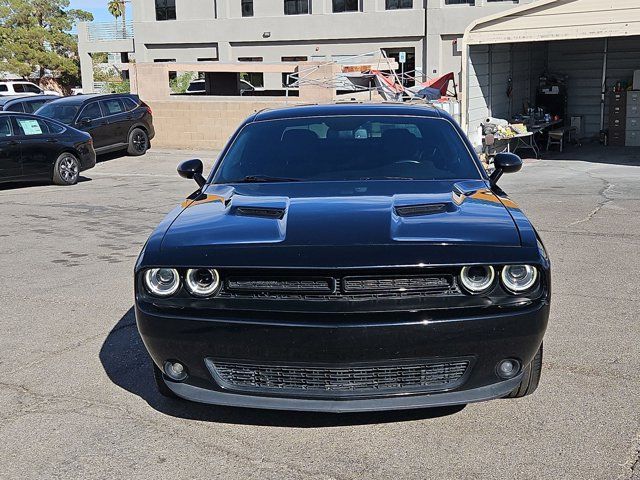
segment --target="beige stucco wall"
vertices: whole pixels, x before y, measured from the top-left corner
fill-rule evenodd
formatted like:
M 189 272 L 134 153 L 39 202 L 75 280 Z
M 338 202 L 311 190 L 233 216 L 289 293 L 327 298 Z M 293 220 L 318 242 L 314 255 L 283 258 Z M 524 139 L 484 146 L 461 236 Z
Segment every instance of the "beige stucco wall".
M 148 102 L 152 109 L 156 136 L 152 143 L 154 147 L 196 149 L 219 149 L 223 148 L 227 140 L 246 118 L 257 111 L 267 108 L 281 108 L 295 103 L 287 103 L 281 100 L 266 100 L 244 99 L 214 100 L 181 98 L 164 101 L 152 101 Z

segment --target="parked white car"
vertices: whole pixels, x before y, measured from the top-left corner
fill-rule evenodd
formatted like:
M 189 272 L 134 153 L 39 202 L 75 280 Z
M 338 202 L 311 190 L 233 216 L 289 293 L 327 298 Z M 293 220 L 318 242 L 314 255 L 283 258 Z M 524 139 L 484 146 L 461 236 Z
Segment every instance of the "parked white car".
M 28 95 L 40 95 L 44 94 L 49 95 L 54 95 L 61 96 L 58 92 L 48 90 L 44 90 L 34 83 L 25 81 L 0 81 L 0 96 L 10 96 L 19 95 L 23 96 Z

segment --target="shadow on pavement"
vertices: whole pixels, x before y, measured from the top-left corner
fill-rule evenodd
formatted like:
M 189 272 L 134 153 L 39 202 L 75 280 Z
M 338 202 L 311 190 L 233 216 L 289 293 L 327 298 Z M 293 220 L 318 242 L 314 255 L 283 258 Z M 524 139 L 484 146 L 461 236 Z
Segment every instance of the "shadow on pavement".
M 607 164 L 629 166 L 640 166 L 640 147 L 626 147 L 604 146 L 598 143 L 585 143 L 581 146 L 569 145 L 560 153 L 557 149 L 549 151 L 544 150 L 541 152 L 543 160 L 581 161 L 591 163 Z
M 458 413 L 464 409 L 464 405 L 459 406 L 389 412 L 334 414 L 249 409 L 204 405 L 181 400 L 168 399 L 160 395 L 156 390 L 152 372 L 152 362 L 137 331 L 133 306 L 117 323 L 104 342 L 99 355 L 102 365 L 111 381 L 120 387 L 144 399 L 151 407 L 164 414 L 186 419 L 221 423 L 304 428 L 331 427 L 349 425 L 364 425 L 430 419 Z
M 120 150 L 111 152 L 108 153 L 98 154 L 96 160 L 97 164 L 102 163 L 123 158 L 129 156 L 126 150 Z
M 31 188 L 33 187 L 50 186 L 56 186 L 51 181 L 45 180 L 39 180 L 37 181 L 19 181 L 3 183 L 0 183 L 0 191 Z M 81 175 L 78 179 L 78 183 L 82 183 L 92 181 L 92 179 Z M 73 186 L 70 187 L 66 186 L 57 186 L 60 188 L 73 188 Z

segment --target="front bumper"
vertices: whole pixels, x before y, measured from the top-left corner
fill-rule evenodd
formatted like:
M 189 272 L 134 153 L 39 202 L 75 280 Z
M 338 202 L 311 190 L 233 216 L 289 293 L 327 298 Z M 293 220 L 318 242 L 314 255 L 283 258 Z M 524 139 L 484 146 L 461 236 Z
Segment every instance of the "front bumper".
M 97 158 L 95 150 L 90 146 L 86 146 L 80 150 L 80 170 L 81 172 L 95 167 L 96 163 L 96 158 Z
M 476 312 L 472 315 L 453 309 L 444 315 L 432 316 L 427 312 L 417 312 L 365 314 L 255 314 L 231 312 L 220 313 L 214 318 L 163 311 L 148 304 L 136 305 L 136 316 L 140 334 L 154 362 L 161 368 L 166 360 L 179 361 L 186 365 L 189 376 L 185 382 L 165 381 L 170 389 L 179 396 L 189 400 L 205 403 L 254 408 L 338 412 L 407 409 L 471 403 L 505 396 L 519 384 L 522 374 L 505 382 L 496 373 L 496 363 L 507 358 L 519 360 L 522 365 L 529 365 L 540 346 L 547 326 L 550 306 L 545 300 L 535 304 L 507 311 Z M 242 392 L 216 382 L 204 360 L 208 358 L 257 362 L 344 366 L 356 363 L 393 362 L 417 359 L 447 359 L 455 357 L 468 357 L 473 359 L 462 383 L 435 392 L 395 391 L 389 394 L 332 396 L 330 392 L 325 396 L 305 396 L 304 392 L 276 394 L 272 392 Z

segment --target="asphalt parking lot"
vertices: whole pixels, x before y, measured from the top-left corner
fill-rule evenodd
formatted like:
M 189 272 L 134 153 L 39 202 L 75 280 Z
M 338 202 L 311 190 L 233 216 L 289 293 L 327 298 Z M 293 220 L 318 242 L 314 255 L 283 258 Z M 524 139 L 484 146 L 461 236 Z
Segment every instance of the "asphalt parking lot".
M 209 167 L 215 153 L 152 151 L 142 158 L 110 158 L 86 173 L 75 188 L 27 184 L 0 187 L 0 316 L 2 323 L 0 343 L 0 478 L 15 479 L 79 478 L 372 479 L 403 478 L 640 479 L 640 275 L 640 151 L 620 150 L 616 157 L 606 150 L 584 148 L 563 154 L 564 160 L 529 161 L 520 174 L 505 176 L 501 184 L 523 208 L 541 232 L 553 261 L 554 297 L 540 388 L 535 395 L 519 400 L 502 400 L 456 408 L 377 414 L 328 415 L 247 410 L 211 407 L 164 399 L 155 392 L 149 360 L 137 334 L 133 313 L 132 274 L 134 262 L 147 236 L 168 211 L 195 189 L 195 183 L 177 177 L 175 166 L 182 159 L 200 155 Z M 572 160 L 580 155 L 590 161 Z

